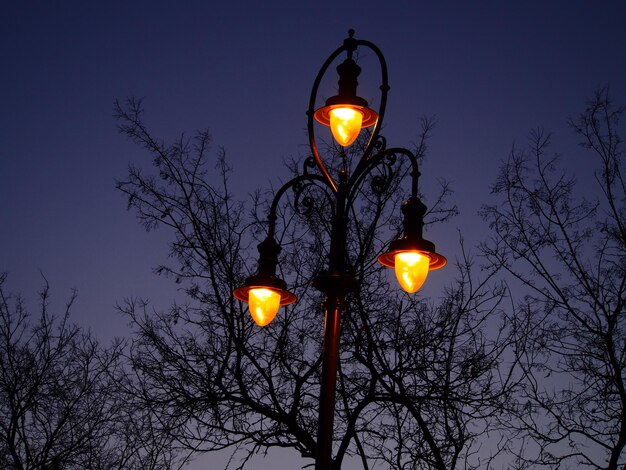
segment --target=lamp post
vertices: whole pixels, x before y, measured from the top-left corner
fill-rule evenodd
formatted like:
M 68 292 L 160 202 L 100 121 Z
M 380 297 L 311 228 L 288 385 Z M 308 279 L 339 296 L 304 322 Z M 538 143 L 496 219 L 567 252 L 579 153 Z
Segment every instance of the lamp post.
M 418 197 L 418 180 L 420 175 L 416 155 L 404 148 L 387 148 L 384 139 L 379 134 L 383 120 L 389 88 L 386 62 L 379 48 L 369 41 L 354 39 L 354 30 L 349 30 L 349 36 L 339 48 L 330 55 L 321 68 L 314 82 L 307 112 L 309 142 L 314 164 L 306 166 L 302 174 L 291 179 L 277 191 L 269 211 L 267 237 L 258 247 L 259 254 L 258 271 L 232 293 L 236 298 L 249 304 L 250 313 L 257 324 L 264 327 L 274 318 L 280 307 L 295 302 L 297 297 L 288 290 L 286 282 L 276 275 L 280 247 L 275 240 L 275 228 L 278 203 L 287 190 L 298 190 L 304 184 L 317 184 L 329 194 L 332 207 L 329 215 L 331 229 L 328 268 L 313 278 L 313 286 L 325 295 L 323 304 L 325 315 L 317 443 L 316 470 L 331 470 L 336 381 L 339 356 L 341 317 L 348 294 L 358 289 L 355 277 L 348 267 L 346 246 L 349 208 L 353 206 L 360 187 L 375 168 L 399 157 L 407 158 L 411 166 L 411 194 L 401 207 L 403 218 L 403 234 L 390 243 L 387 251 L 378 257 L 379 264 L 395 269 L 397 279 L 404 290 L 410 293 L 417 291 L 425 280 L 429 271 L 443 267 L 446 263 L 445 257 L 436 253 L 434 244 L 422 237 L 423 217 L 427 209 Z M 333 138 L 340 146 L 346 148 L 356 140 L 363 128 L 374 126 L 367 144 L 354 168 L 344 165 L 334 176 L 323 162 L 316 142 L 315 123 L 330 127 Z M 352 57 L 358 47 L 370 49 L 377 57 L 381 69 L 380 102 L 377 111 L 370 108 L 368 102 L 357 94 L 357 78 L 361 70 Z M 325 105 L 316 109 L 318 89 L 323 77 L 331 65 L 344 52 L 347 56 L 337 68 L 339 79 L 338 94 L 326 100 Z

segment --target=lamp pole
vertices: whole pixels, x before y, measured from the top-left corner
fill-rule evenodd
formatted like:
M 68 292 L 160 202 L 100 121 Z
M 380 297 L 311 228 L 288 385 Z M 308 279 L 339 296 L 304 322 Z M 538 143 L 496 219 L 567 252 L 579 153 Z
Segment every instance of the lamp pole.
M 348 215 L 366 178 L 382 166 L 391 167 L 399 157 L 407 159 L 411 167 L 411 195 L 402 206 L 404 221 L 402 235 L 390 243 L 387 251 L 378 257 L 379 264 L 395 269 L 399 284 L 409 293 L 415 292 L 423 283 L 429 271 L 443 267 L 447 260 L 435 251 L 435 245 L 422 237 L 423 219 L 426 209 L 418 195 L 419 172 L 416 155 L 404 148 L 387 148 L 385 139 L 379 135 L 383 120 L 389 88 L 386 62 L 379 48 L 370 42 L 354 39 L 354 31 L 350 29 L 348 38 L 326 60 L 315 79 L 309 102 L 307 127 L 312 156 L 305 163 L 302 173 L 284 184 L 277 192 L 270 208 L 268 219 L 268 236 L 259 246 L 259 261 L 257 273 L 246 280 L 243 286 L 236 289 L 232 294 L 238 299 L 248 303 L 252 318 L 261 326 L 267 325 L 275 316 L 280 306 L 296 302 L 296 296 L 288 290 L 286 282 L 276 275 L 280 247 L 275 240 L 275 231 L 277 208 L 282 196 L 289 190 L 299 193 L 304 185 L 314 185 L 326 192 L 328 200 L 332 202 L 330 244 L 327 269 L 315 276 L 312 285 L 324 295 L 324 331 L 315 470 L 338 470 L 340 465 L 332 460 L 333 432 L 336 388 L 341 330 L 341 318 L 346 306 L 346 296 L 358 290 L 357 282 L 347 260 Z M 352 144 L 363 128 L 374 126 L 367 145 L 353 169 L 346 162 L 339 171 L 331 172 L 324 163 L 317 146 L 315 134 L 316 123 L 329 126 L 336 143 L 345 148 Z M 368 102 L 357 95 L 358 76 L 361 70 L 352 57 L 358 47 L 370 49 L 379 60 L 381 74 L 380 101 L 376 111 L 370 108 Z M 337 68 L 339 76 L 338 94 L 326 100 L 325 105 L 316 109 L 318 91 L 322 78 L 330 67 L 343 52 L 348 56 Z

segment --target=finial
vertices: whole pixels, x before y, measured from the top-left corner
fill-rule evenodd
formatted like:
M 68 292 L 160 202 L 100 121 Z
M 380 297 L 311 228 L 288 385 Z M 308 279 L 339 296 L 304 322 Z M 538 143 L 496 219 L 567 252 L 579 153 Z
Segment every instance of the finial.
M 344 47 L 348 53 L 348 58 L 351 59 L 352 57 L 352 53 L 356 50 L 357 46 L 357 41 L 354 37 L 355 30 L 353 29 L 349 29 L 348 31 L 349 37 L 344 40 Z

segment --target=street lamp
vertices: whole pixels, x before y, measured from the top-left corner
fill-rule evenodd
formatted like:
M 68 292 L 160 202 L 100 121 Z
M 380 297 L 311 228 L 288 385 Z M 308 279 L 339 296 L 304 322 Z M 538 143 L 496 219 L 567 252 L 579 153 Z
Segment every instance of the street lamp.
M 379 263 L 395 270 L 398 281 L 403 289 L 410 293 L 417 291 L 425 281 L 429 271 L 441 268 L 447 263 L 445 257 L 436 253 L 434 244 L 423 238 L 423 218 L 427 209 L 418 196 L 418 180 L 420 175 L 416 155 L 404 148 L 386 148 L 385 139 L 378 134 L 382 125 L 389 88 L 386 62 L 380 50 L 371 42 L 354 39 L 354 30 L 349 30 L 349 36 L 339 48 L 330 55 L 318 73 L 313 86 L 307 113 L 309 142 L 316 172 L 312 172 L 305 165 L 305 171 L 284 184 L 275 195 L 268 216 L 268 237 L 258 246 L 259 254 L 258 271 L 232 293 L 236 298 L 249 304 L 250 313 L 257 324 L 264 327 L 272 320 L 281 306 L 291 304 L 297 300 L 295 295 L 287 290 L 287 283 L 276 275 L 280 247 L 275 240 L 275 228 L 278 203 L 288 189 L 299 191 L 304 184 L 316 184 L 328 192 L 332 207 L 329 215 L 331 227 L 328 269 L 318 274 L 313 281 L 313 286 L 325 295 L 324 307 L 325 317 L 316 463 L 316 470 L 331 470 L 336 379 L 339 355 L 340 321 L 347 293 L 357 290 L 356 279 L 346 263 L 348 214 L 365 179 L 375 168 L 399 157 L 407 158 L 411 166 L 411 196 L 402 204 L 403 234 L 390 243 L 387 251 L 378 257 Z M 357 138 L 363 128 L 374 126 L 365 149 L 355 167 L 351 169 L 345 165 L 334 178 L 322 160 L 316 143 L 315 121 L 329 127 L 336 142 L 344 148 L 350 146 Z M 352 57 L 358 47 L 368 48 L 375 53 L 381 68 L 380 102 L 377 112 L 370 108 L 368 102 L 357 94 L 358 76 L 361 70 Z M 332 63 L 345 51 L 347 57 L 337 68 L 339 79 L 338 94 L 326 100 L 325 105 L 316 109 L 317 94 L 321 80 Z

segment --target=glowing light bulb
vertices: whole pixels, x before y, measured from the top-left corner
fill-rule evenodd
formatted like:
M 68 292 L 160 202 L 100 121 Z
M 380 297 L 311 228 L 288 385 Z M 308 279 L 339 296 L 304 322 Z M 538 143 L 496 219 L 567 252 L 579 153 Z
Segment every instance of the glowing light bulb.
M 257 325 L 261 326 L 265 326 L 271 322 L 275 317 L 280 307 L 281 295 L 274 291 L 266 288 L 254 288 L 249 290 L 249 296 L 248 301 L 250 314 Z
M 363 118 L 363 114 L 359 111 L 353 108 L 347 107 L 342 107 L 338 108 L 333 108 L 330 112 L 330 129 L 336 141 L 342 146 L 346 147 L 350 145 L 355 141 L 359 134 L 361 129 Z
M 402 252 L 395 255 L 395 271 L 398 282 L 405 291 L 409 293 L 414 293 L 422 286 L 426 279 L 429 269 L 429 257 L 423 254 L 416 252 Z

